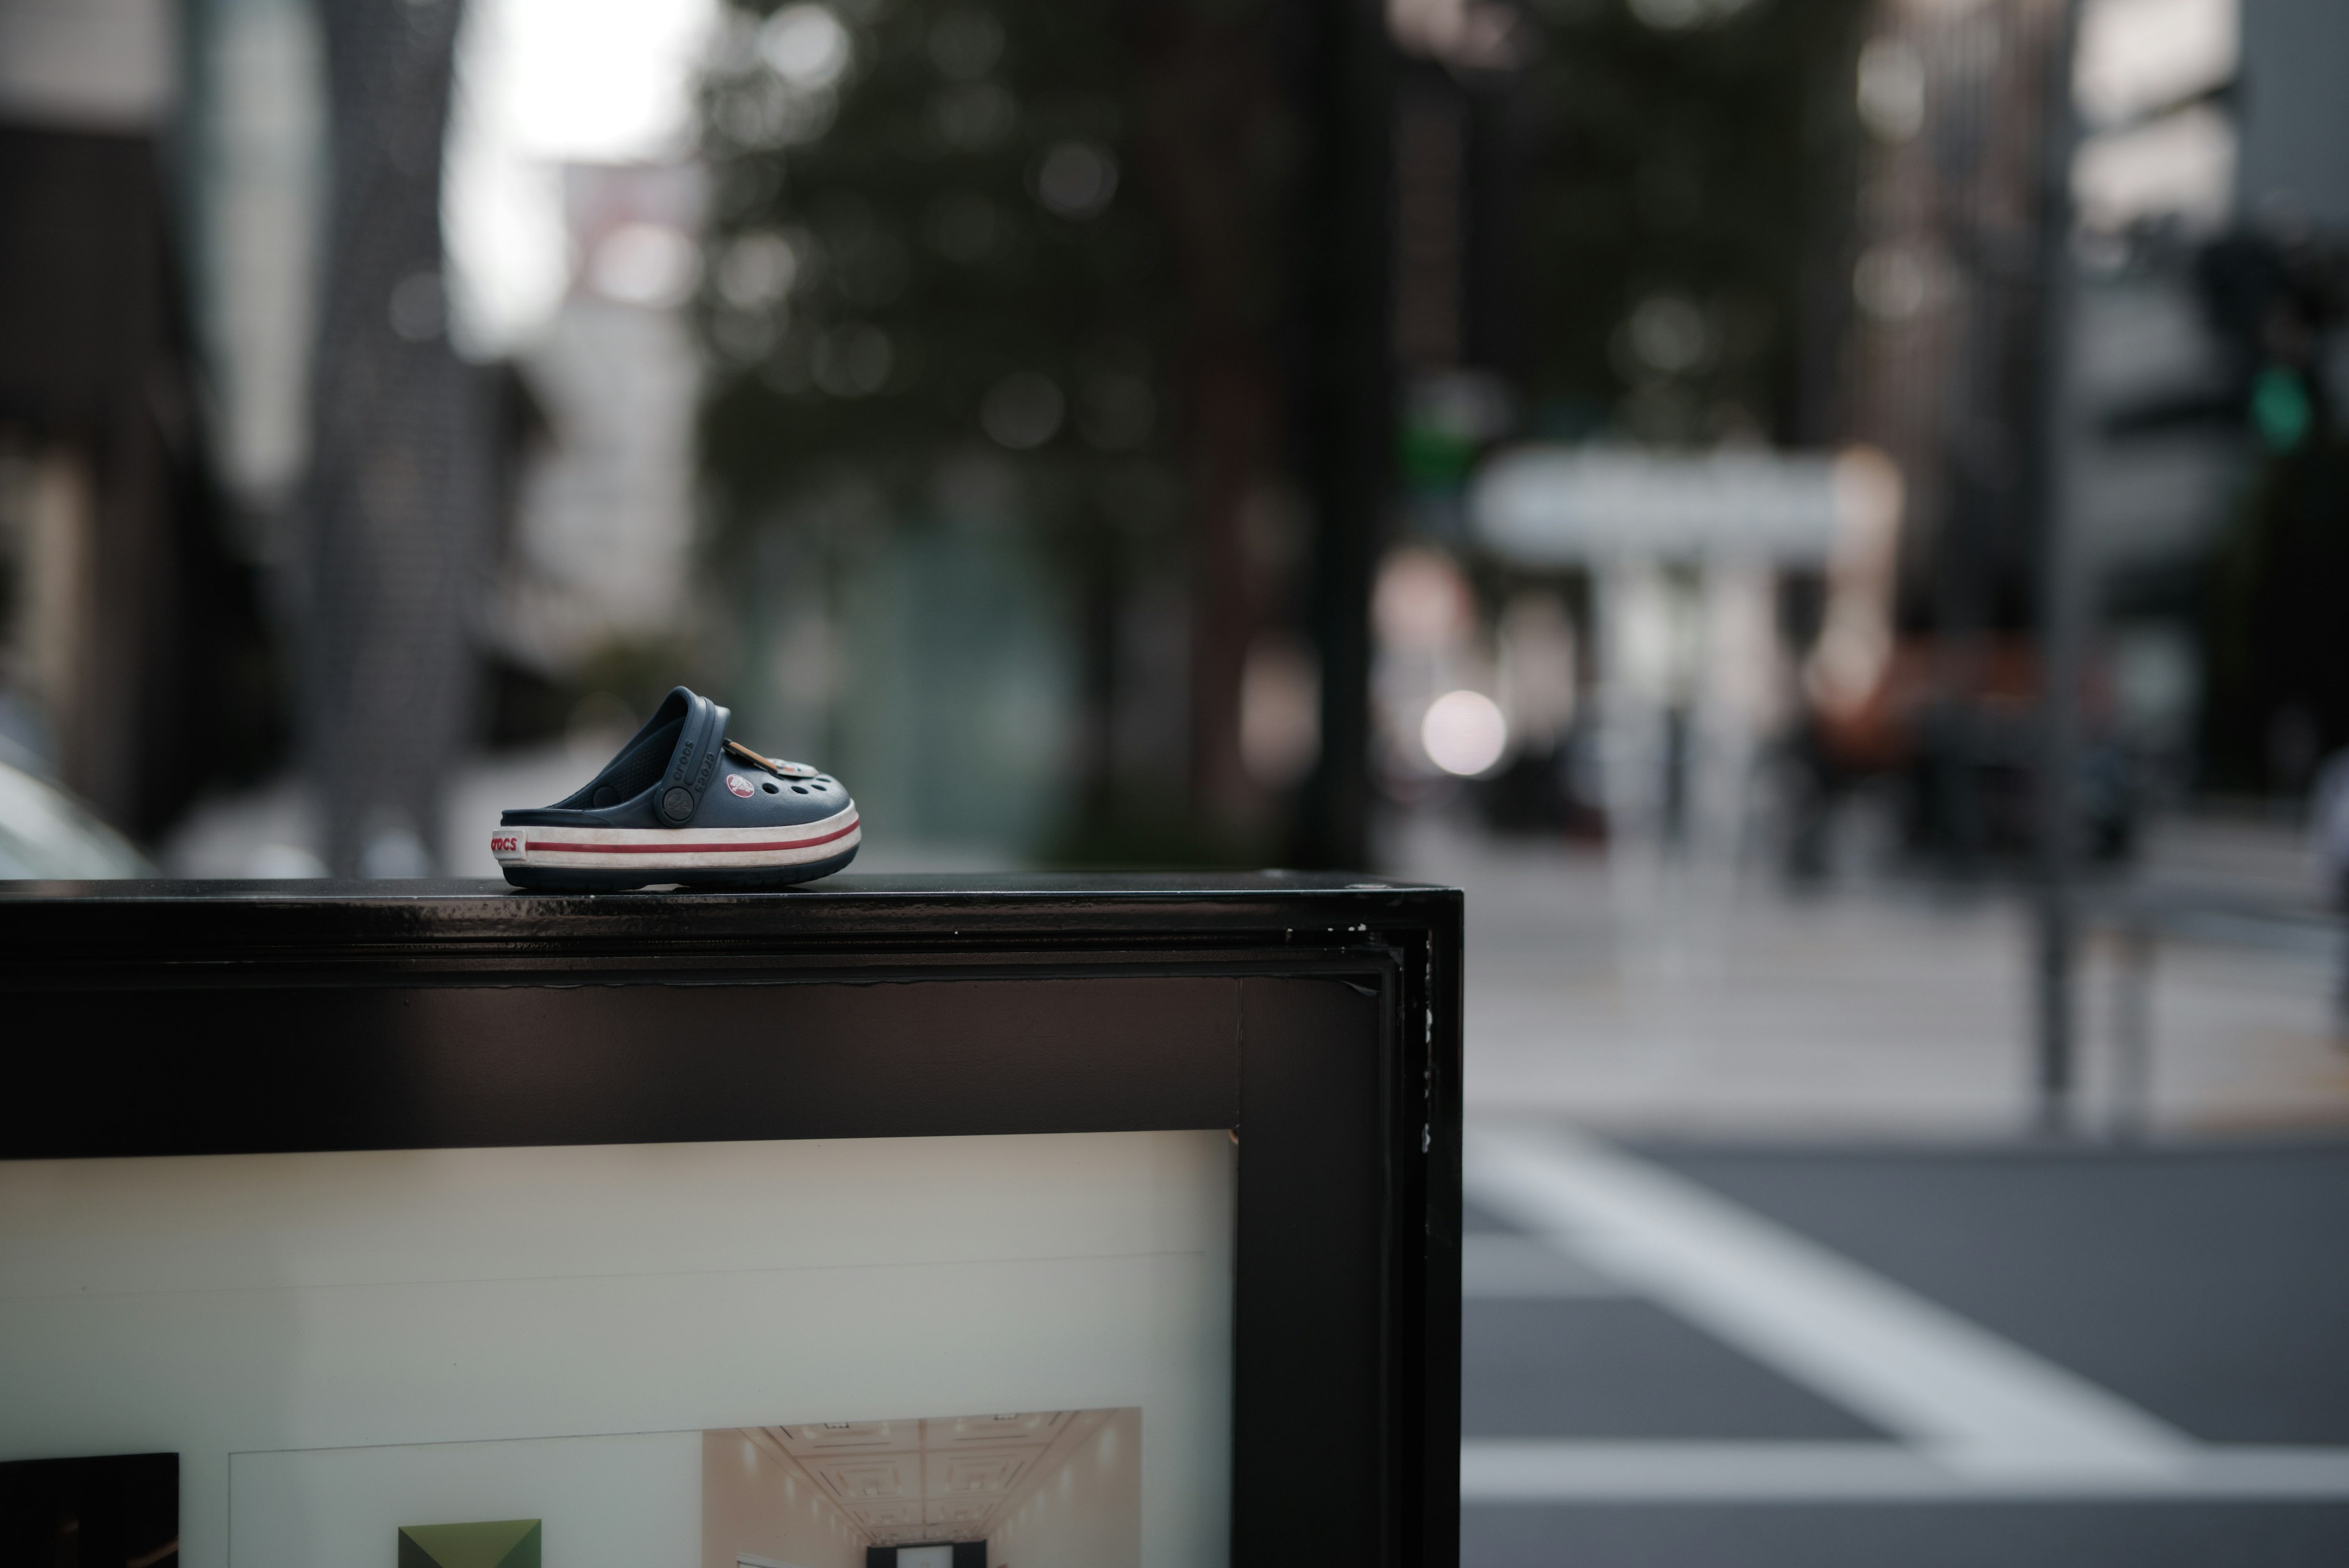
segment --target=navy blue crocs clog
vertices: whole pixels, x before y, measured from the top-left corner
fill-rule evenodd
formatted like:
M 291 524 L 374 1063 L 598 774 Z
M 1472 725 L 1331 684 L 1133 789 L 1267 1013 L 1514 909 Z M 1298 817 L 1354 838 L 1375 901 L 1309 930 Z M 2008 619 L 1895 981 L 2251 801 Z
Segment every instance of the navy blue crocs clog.
M 840 870 L 852 860 L 861 841 L 858 813 L 840 783 L 808 765 L 771 760 L 726 738 L 730 712 L 681 686 L 673 690 L 644 727 L 588 785 L 551 807 L 505 810 L 491 846 L 510 883 L 521 888 L 556 890 L 621 890 L 659 884 L 767 888 L 808 881 Z

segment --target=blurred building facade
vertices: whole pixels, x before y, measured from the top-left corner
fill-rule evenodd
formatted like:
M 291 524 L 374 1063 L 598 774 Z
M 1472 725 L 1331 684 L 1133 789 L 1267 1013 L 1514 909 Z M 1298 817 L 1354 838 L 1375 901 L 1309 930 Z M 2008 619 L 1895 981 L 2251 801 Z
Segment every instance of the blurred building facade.
M 181 99 L 180 14 L 161 0 L 109 0 L 89 5 L 14 0 L 0 7 L 0 728 L 14 761 L 53 774 L 125 828 L 146 835 L 162 826 L 206 783 L 256 767 L 266 749 L 271 680 L 254 583 L 238 560 L 212 483 L 212 419 L 186 287 L 188 256 L 169 140 Z
M 555 313 L 518 359 L 545 428 L 520 465 L 512 531 L 502 550 L 492 637 L 502 650 L 552 683 L 574 688 L 630 647 L 648 650 L 674 642 L 688 607 L 696 543 L 693 416 L 699 394 L 698 358 L 686 309 L 698 278 L 704 192 L 700 166 L 690 162 L 632 167 L 574 165 L 564 171 L 564 214 L 573 280 Z
M 1781 564 L 1761 645 L 1785 673 L 1764 725 L 1799 763 L 1788 822 L 1801 862 L 1813 805 L 1877 780 L 1906 840 L 1961 869 L 2033 842 L 2051 528 L 2062 530 L 2064 589 L 2085 603 L 2088 742 L 2079 792 L 2095 843 L 2116 850 L 2147 803 L 2189 790 L 2298 789 L 2317 756 L 2343 743 L 2321 601 L 2348 588 L 2323 542 L 2341 532 L 2326 475 L 2339 444 L 2330 368 L 2339 357 L 2337 239 L 2325 224 L 2342 138 L 2316 75 L 2343 57 L 2337 11 L 2283 0 L 1876 0 L 1847 9 L 1652 4 L 1541 11 L 1498 81 L 1577 82 L 1524 118 L 1513 140 L 1524 190 L 1518 253 L 1539 275 L 1519 349 L 1493 356 L 1500 409 L 1522 401 L 1516 441 L 1690 454 L 1764 441 L 1785 452 L 1855 446 L 1889 458 L 1901 498 L 1896 573 L 1829 557 Z M 1498 696 L 1502 607 L 1526 591 L 1551 592 L 1573 626 L 1585 699 L 1616 690 L 1651 642 L 1689 672 L 1751 615 L 1712 603 L 1699 551 L 1662 542 L 1635 554 L 1662 573 L 1655 594 L 1610 593 L 1604 551 L 1548 577 L 1491 540 L 1463 561 L 1481 570 L 1469 682 Z M 1497 815 L 1556 825 L 1591 806 L 1630 742 L 1587 701 L 1565 757 L 1512 738 L 1476 792 Z M 1804 128 L 1779 155 L 1775 207 L 1751 213 L 1714 187 L 1740 148 L 1772 124 Z M 1448 549 L 1444 479 L 1405 443 L 1422 536 Z M 1387 704 L 1395 755 L 1431 772 L 1417 721 L 1441 693 L 1419 689 Z M 1641 136 L 1608 140 L 1609 95 L 1648 83 Z M 1682 117 L 1675 94 L 1697 82 L 1744 113 Z M 1632 634 L 1607 606 L 1653 600 L 1653 629 Z M 1506 468 L 1467 435 L 1448 472 Z M 1584 184 L 1547 171 L 1561 147 L 1580 147 Z M 1655 497 L 1633 484 L 1617 497 L 1624 530 Z M 1598 178 L 1617 146 L 1638 149 L 1637 161 Z M 1707 701 L 1693 685 L 1665 705 L 1692 713 Z M 1459 203 L 1463 233 L 1493 218 Z M 1676 797 L 1674 762 L 1655 787 Z

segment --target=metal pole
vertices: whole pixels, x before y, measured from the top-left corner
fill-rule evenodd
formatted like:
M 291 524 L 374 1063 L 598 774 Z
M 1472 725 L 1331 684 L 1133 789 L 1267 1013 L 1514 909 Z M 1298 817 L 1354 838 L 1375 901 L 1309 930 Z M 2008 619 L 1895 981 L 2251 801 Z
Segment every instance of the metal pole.
M 2080 752 L 2078 694 L 2086 616 L 2066 490 L 2067 450 L 2076 432 L 2070 370 L 2073 289 L 2071 171 L 2078 133 L 2072 88 L 2081 0 L 2062 0 L 2045 59 L 2038 247 L 2039 321 L 2038 424 L 2033 501 L 2038 538 L 2038 607 L 2041 673 L 2034 975 L 2039 1127 L 2052 1136 L 2068 1130 L 2075 1073 L 2075 974 L 2078 940 L 2075 878 L 2077 833 L 2076 786 Z
M 2129 914 L 2118 933 L 2114 994 L 2115 1084 L 2111 1133 L 2116 1143 L 2133 1144 L 2147 1137 L 2152 1120 L 2151 1000 L 2157 938 L 2155 915 L 2143 911 Z

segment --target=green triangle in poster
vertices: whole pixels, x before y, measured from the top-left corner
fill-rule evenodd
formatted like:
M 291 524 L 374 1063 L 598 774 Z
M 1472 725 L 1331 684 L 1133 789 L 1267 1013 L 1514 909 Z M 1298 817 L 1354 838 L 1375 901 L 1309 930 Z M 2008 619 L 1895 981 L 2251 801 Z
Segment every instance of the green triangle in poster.
M 398 1568 L 541 1568 L 541 1520 L 527 1519 L 400 1527 L 398 1531 Z

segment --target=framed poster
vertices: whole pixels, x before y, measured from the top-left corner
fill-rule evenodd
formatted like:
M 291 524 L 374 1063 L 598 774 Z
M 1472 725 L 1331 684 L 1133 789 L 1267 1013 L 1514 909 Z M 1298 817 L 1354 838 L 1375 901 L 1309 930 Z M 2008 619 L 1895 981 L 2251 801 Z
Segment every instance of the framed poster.
M 812 893 L 529 898 L 470 885 L 9 885 L 0 895 L 11 1037 L 0 1058 L 14 1110 L 0 1118 L 0 1488 L 50 1466 L 168 1455 L 179 1482 L 173 1568 L 1184 1568 L 1323 1559 L 1439 1564 L 1456 1556 L 1459 895 L 1441 888 L 1272 876 L 1239 878 L 833 879 Z

